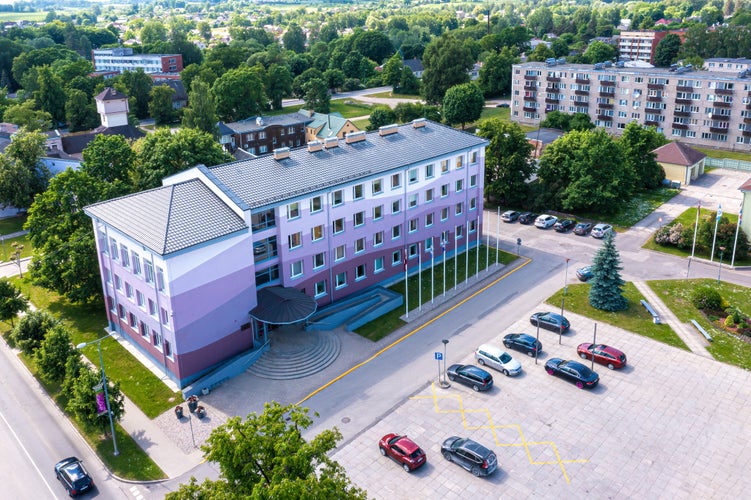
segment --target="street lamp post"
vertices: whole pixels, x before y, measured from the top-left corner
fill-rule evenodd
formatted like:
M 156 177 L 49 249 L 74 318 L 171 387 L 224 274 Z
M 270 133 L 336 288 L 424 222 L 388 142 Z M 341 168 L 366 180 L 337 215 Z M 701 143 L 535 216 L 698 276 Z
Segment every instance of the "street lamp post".
M 112 435 L 115 456 L 119 456 L 119 451 L 117 447 L 114 424 L 110 407 L 110 403 L 108 395 L 107 381 L 103 361 L 101 346 L 101 341 L 109 337 L 109 334 L 99 339 L 86 343 L 82 343 L 75 346 L 79 350 L 96 342 L 98 348 L 100 363 L 102 383 L 104 388 L 105 399 L 106 407 L 109 418 Z
M 722 265 L 724 250 L 725 252 L 725 248 L 724 246 L 720 246 L 719 248 L 720 252 L 720 260 L 718 270 L 718 274 L 717 283 L 719 286 L 720 282 Z
M 570 258 L 566 258 L 565 276 L 564 281 L 564 295 L 568 294 L 567 293 L 567 275 Z
M 443 339 L 442 342 L 444 346 L 444 360 L 443 358 L 444 367 L 443 382 L 442 386 L 445 387 L 450 387 L 450 385 L 447 380 L 447 373 L 446 362 L 447 360 L 446 355 L 447 349 L 447 345 L 450 341 L 447 339 Z

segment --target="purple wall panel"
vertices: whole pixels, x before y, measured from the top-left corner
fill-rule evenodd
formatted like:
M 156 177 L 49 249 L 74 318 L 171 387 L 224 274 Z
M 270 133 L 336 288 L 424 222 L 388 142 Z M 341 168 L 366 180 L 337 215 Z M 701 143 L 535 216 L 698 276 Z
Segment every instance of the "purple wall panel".
M 249 350 L 252 346 L 252 329 L 243 331 L 235 331 L 205 346 L 199 350 L 175 355 L 176 375 L 182 386 L 187 385 L 199 375 L 214 365 L 243 352 Z

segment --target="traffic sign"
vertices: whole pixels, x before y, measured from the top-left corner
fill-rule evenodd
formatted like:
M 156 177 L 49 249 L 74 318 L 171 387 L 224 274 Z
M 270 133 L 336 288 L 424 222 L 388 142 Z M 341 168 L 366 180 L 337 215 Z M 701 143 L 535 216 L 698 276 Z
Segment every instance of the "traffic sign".
M 434 359 L 439 361 L 443 359 L 443 354 L 440 352 L 434 352 Z

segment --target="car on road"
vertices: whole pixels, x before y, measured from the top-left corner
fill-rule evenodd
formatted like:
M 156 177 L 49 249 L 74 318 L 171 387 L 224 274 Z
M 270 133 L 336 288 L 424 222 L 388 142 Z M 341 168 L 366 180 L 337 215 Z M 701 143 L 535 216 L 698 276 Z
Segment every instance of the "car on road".
M 520 224 L 526 224 L 524 225 L 534 224 L 535 221 L 538 216 L 538 214 L 531 212 L 525 212 L 520 215 L 518 220 Z
M 567 232 L 575 226 L 576 222 L 574 219 L 562 219 L 555 223 L 553 227 L 555 231 L 560 232 Z
M 514 376 L 520 374 L 522 369 L 521 363 L 501 348 L 488 344 L 482 344 L 475 352 L 475 360 L 482 366 L 488 366 L 497 370 L 508 376 Z
M 461 438 L 457 436 L 448 437 L 442 444 L 441 449 L 442 454 L 447 461 L 456 463 L 458 464 L 476 476 L 486 476 L 491 474 L 496 470 L 498 465 L 495 453 L 482 445 L 468 438 Z
M 591 360 L 594 356 L 594 362 L 604 365 L 611 370 L 624 367 L 627 363 L 627 357 L 623 352 L 613 347 L 603 344 L 582 343 L 578 345 L 577 350 L 578 355 L 583 359 Z
M 413 441 L 409 437 L 393 433 L 389 433 L 381 438 L 379 442 L 379 450 L 382 455 L 390 458 L 399 464 L 406 472 L 410 472 L 424 465 L 427 460 L 425 452 Z
M 578 223 L 577 223 L 573 230 L 574 234 L 583 236 L 588 235 L 592 228 L 592 224 L 587 222 L 580 222 Z
M 517 211 L 509 210 L 510 211 L 505 211 L 501 216 L 501 220 L 508 223 L 513 222 L 517 220 L 521 214 Z
M 587 281 L 593 277 L 592 267 L 590 266 L 586 266 L 576 270 L 576 275 L 579 280 L 583 282 Z
M 599 223 L 593 227 L 591 233 L 592 237 L 596 238 L 601 239 L 605 237 L 610 233 L 611 233 L 613 229 L 611 225 L 602 223 Z
M 535 219 L 535 226 L 539 228 L 546 229 L 554 225 L 558 221 L 557 217 L 547 214 L 542 214 Z
M 457 381 L 472 388 L 476 392 L 489 390 L 493 384 L 493 378 L 491 374 L 484 370 L 473 365 L 467 365 L 455 364 L 448 367 L 447 374 L 450 381 Z
M 504 103 L 499 103 L 494 107 L 501 108 L 509 108 L 510 106 L 510 104 L 508 103 L 502 102 Z
M 559 358 L 552 358 L 545 363 L 545 370 L 549 375 L 558 376 L 569 381 L 574 383 L 579 389 L 588 388 L 592 388 L 597 385 L 599 381 L 599 375 L 586 366 L 576 361 L 566 360 Z
M 57 463 L 54 467 L 54 471 L 58 480 L 62 483 L 71 497 L 84 493 L 93 489 L 95 485 L 93 480 L 84 467 L 82 461 L 75 457 L 69 457 Z
M 542 343 L 532 336 L 524 333 L 510 333 L 503 337 L 503 343 L 506 348 L 509 348 L 524 352 L 531 357 L 534 357 L 542 351 Z
M 530 318 L 530 323 L 534 326 L 538 325 L 542 328 L 557 332 L 561 331 L 563 333 L 567 332 L 570 327 L 570 322 L 564 317 L 559 314 L 551 312 L 536 312 Z

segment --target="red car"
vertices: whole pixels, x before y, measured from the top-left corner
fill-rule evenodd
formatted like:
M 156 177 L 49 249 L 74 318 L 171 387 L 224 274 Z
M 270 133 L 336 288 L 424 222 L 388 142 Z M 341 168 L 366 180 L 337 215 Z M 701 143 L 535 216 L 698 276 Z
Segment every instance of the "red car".
M 606 366 L 610 369 L 623 368 L 627 363 L 626 355 L 621 351 L 608 345 L 600 344 L 582 343 L 577 348 L 577 353 L 581 358 L 590 360 L 594 357 L 595 362 Z
M 390 458 L 399 463 L 406 472 L 410 472 L 420 467 L 426 463 L 426 454 L 419 446 L 406 436 L 401 436 L 393 433 L 389 433 L 380 439 L 379 448 L 381 454 Z

